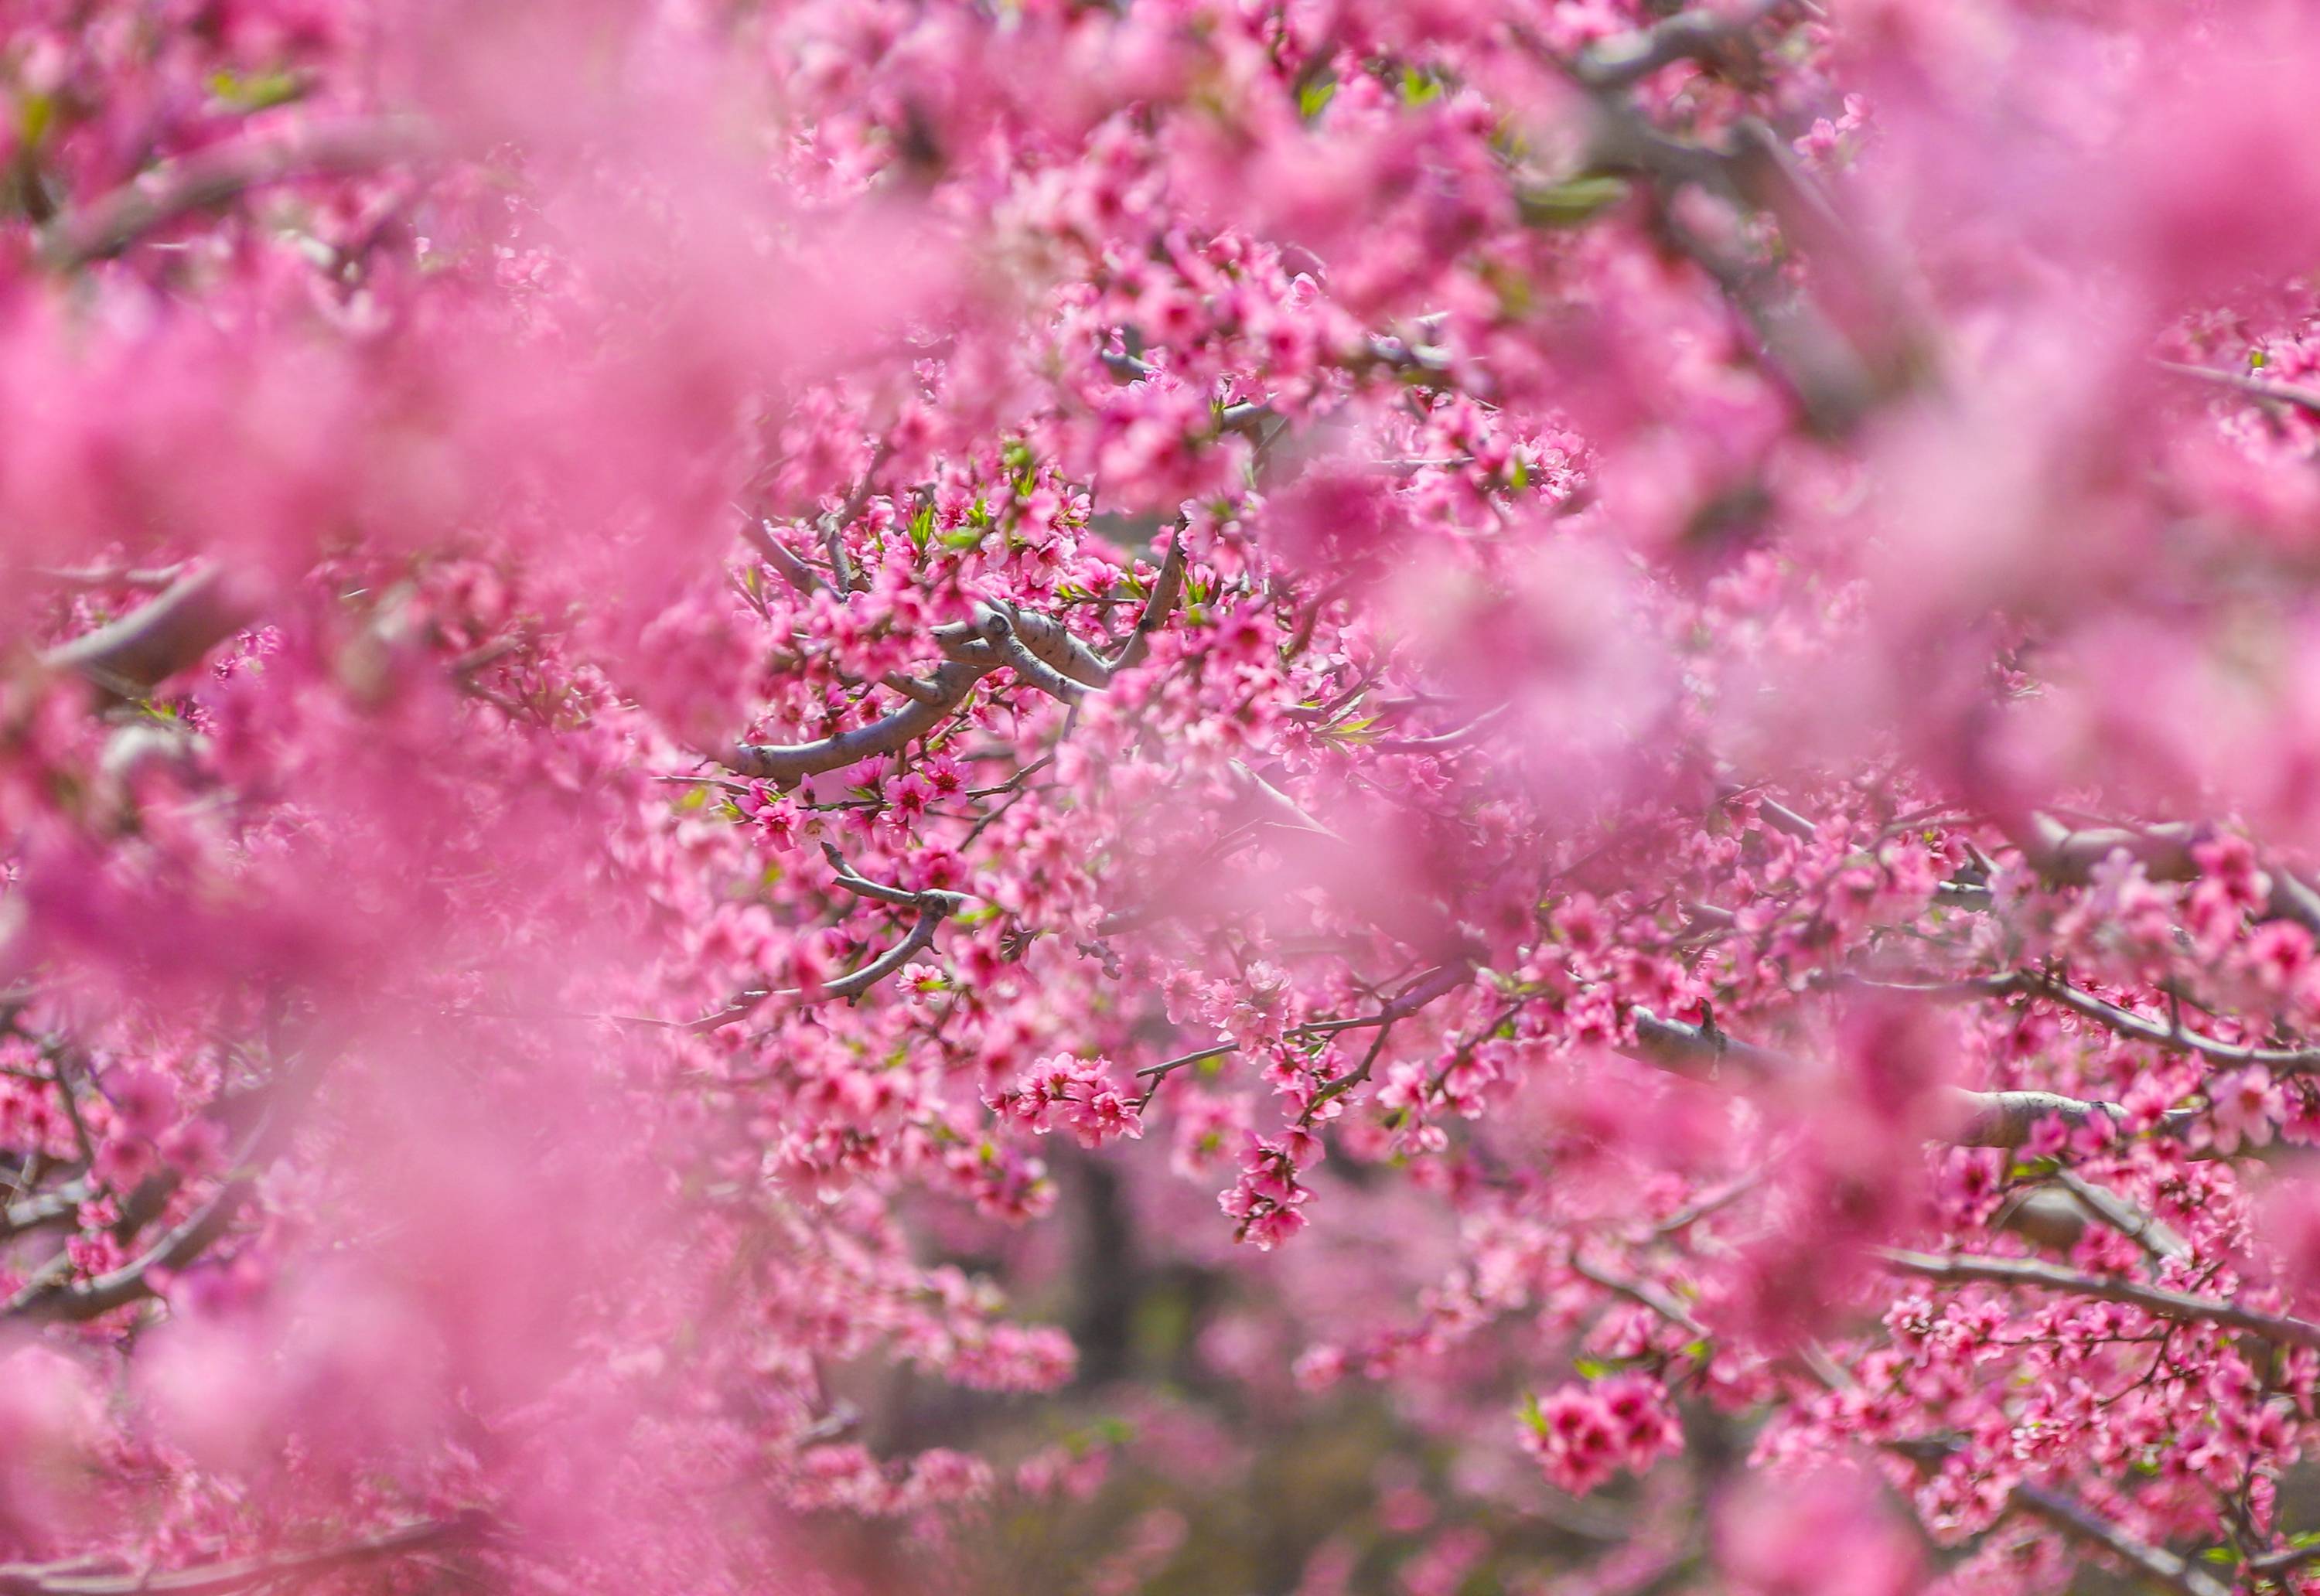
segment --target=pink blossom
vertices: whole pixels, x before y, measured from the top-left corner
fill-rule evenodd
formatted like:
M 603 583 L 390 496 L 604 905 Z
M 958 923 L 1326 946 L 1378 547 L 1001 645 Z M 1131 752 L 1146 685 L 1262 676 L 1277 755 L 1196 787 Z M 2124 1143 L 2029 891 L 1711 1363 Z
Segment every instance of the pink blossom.
M 2270 1071 L 2252 1066 L 2216 1078 L 2209 1085 L 2214 1144 L 2224 1152 L 2236 1151 L 2242 1145 L 2263 1146 L 2270 1141 L 2286 1105 L 2279 1083 Z
M 1020 1548 L 1104 1546 L 1080 1582 L 1103 1594 L 1205 1577 L 1237 1532 L 1216 1503 L 1262 1502 L 1270 1560 L 1324 1588 L 1881 1592 L 1944 1588 L 2033 1596 L 2120 1564 L 2237 1588 L 2281 1574 L 2313 1527 L 2290 1481 L 2320 1438 L 2308 1172 L 2272 1145 L 2319 1138 L 2320 326 L 2307 123 L 2320 23 L 2298 4 L 1645 5 L 1642 0 L 455 5 L 24 0 L 0 55 L 0 1587 L 442 1582 L 517 1592 L 1016 1588 Z

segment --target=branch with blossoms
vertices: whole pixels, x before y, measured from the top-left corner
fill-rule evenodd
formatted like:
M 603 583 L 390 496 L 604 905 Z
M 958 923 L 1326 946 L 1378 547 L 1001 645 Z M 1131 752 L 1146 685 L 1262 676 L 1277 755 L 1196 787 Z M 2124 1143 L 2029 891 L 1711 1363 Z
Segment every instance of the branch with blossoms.
M 788 997 L 811 1002 L 825 999 L 849 1001 L 862 997 L 932 946 L 940 925 L 963 908 L 967 899 L 963 894 L 930 891 L 904 893 L 840 874 L 838 884 L 850 891 L 917 911 L 908 933 L 880 954 L 847 975 L 811 986 L 793 989 L 750 988 L 739 993 L 723 1007 L 682 1025 L 681 1029 L 696 1033 L 711 1032 L 747 1019 L 769 1002 Z
M 2320 1325 L 2290 1316 L 2261 1312 L 2235 1303 L 2147 1286 L 2132 1281 L 2095 1276 L 2048 1265 L 2034 1260 L 1929 1255 L 1890 1248 L 1880 1256 L 1897 1270 L 1938 1281 L 2006 1284 L 2079 1294 L 2132 1305 L 2157 1317 L 2215 1324 L 2288 1346 L 2320 1348 Z
M 134 1596 L 146 1591 L 160 1596 L 222 1596 L 297 1577 L 326 1574 L 472 1544 L 490 1528 L 488 1517 L 472 1513 L 403 1524 L 366 1538 L 320 1550 L 166 1570 L 105 1572 L 84 1560 L 55 1564 L 0 1564 L 0 1590 L 11 1596 Z
M 218 206 L 256 189 L 301 177 L 328 177 L 367 173 L 410 159 L 434 141 L 423 123 L 412 119 L 352 119 L 307 125 L 283 138 L 230 142 L 195 152 L 142 180 L 104 195 L 50 221 L 41 232 L 41 253 L 44 264 L 59 272 L 75 271 L 121 254 L 174 222 Z
M 1956 1124 L 1944 1138 L 1957 1147 L 2019 1148 L 2031 1141 L 2042 1124 L 2051 1122 L 2071 1129 L 2089 1125 L 2116 1128 L 2128 1122 L 2129 1111 L 2118 1102 L 2077 1099 L 2043 1090 L 1983 1091 L 1957 1088 L 1947 1093 Z M 1659 1066 L 1691 1075 L 1715 1075 L 1728 1063 L 1736 1074 L 1760 1084 L 1806 1079 L 1809 1075 L 1800 1062 L 1786 1055 L 1732 1038 L 1709 1027 L 1662 1019 L 1643 1010 L 1632 1017 L 1636 1038 L 1636 1056 Z M 2151 1128 L 2155 1133 L 2180 1138 L 2202 1119 L 2198 1110 L 2173 1110 Z
M 41 660 L 49 669 L 81 675 L 101 688 L 130 697 L 141 697 L 158 684 L 189 667 L 249 622 L 251 607 L 237 594 L 223 567 L 212 566 L 177 576 L 158 594 L 129 613 L 47 651 Z
M 726 764 L 742 776 L 788 783 L 894 753 L 938 730 L 987 676 L 1001 668 L 1048 695 L 1073 704 L 1107 686 L 1115 674 L 1141 663 L 1155 633 L 1177 603 L 1184 575 L 1181 543 L 1173 539 L 1136 626 L 1110 660 L 1102 659 L 1055 619 L 1010 604 L 983 605 L 976 620 L 937 628 L 930 636 L 947 659 L 922 676 L 894 676 L 887 684 L 911 702 L 869 724 L 802 745 L 740 744 Z M 779 549 L 769 538 L 758 547 Z

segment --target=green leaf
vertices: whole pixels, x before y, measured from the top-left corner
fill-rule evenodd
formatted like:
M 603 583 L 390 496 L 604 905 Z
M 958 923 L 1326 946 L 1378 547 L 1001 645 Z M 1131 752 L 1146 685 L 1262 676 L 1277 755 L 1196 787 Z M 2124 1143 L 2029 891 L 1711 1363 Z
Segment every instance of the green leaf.
M 277 69 L 244 75 L 227 70 L 218 71 L 210 80 L 210 89 L 218 100 L 238 112 L 255 113 L 295 101 L 306 94 L 306 82 L 297 75 L 285 70 Z
M 1536 289 L 1528 273 L 1514 269 L 1503 262 L 1485 258 L 1474 265 L 1475 273 L 1497 296 L 1500 316 L 1509 319 L 1522 319 L 1529 314 L 1536 303 Z
M 37 149 L 54 122 L 58 107 L 54 96 L 44 93 L 34 93 L 24 96 L 18 107 L 19 140 L 27 150 Z
M 1334 97 L 1337 86 L 1333 77 L 1308 82 L 1299 91 L 1299 113 L 1301 118 L 1309 122 L 1319 116 Z
M 1581 225 L 1625 200 L 1631 187 L 1624 178 L 1609 176 L 1583 176 L 1555 184 L 1529 186 L 1518 190 L 1516 196 L 1520 217 L 1526 224 L 1536 227 L 1557 228 Z

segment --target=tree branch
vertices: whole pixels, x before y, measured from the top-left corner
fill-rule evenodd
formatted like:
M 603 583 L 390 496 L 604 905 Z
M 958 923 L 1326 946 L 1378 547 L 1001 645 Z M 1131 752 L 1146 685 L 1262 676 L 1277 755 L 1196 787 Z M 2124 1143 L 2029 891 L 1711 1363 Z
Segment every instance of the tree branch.
M 2024 971 L 2013 978 L 2018 989 L 2046 997 L 2121 1036 L 2172 1052 L 2191 1053 L 2220 1064 L 2262 1066 L 2285 1074 L 2320 1070 L 2320 1048 L 2265 1048 L 2225 1042 L 2149 1019 L 2072 987 L 2059 979 Z
M 971 690 L 994 667 L 953 660 L 935 667 L 927 679 L 928 696 L 915 699 L 871 724 L 799 746 L 739 744 L 724 762 L 738 774 L 787 784 L 894 751 L 935 730 L 967 696 Z
M 2096 869 L 2115 852 L 2125 849 L 2153 880 L 2181 881 L 2196 878 L 2200 873 L 2191 849 L 2201 835 L 2200 829 L 2181 821 L 2139 827 L 2101 826 L 2073 829 L 2042 812 L 2029 816 L 2027 831 L 2015 839 L 2032 866 L 2049 880 L 2064 884 L 2087 884 Z
M 855 872 L 834 844 L 825 841 L 821 845 L 823 854 L 834 870 L 837 884 L 856 894 L 900 907 L 917 908 L 923 906 L 925 894 L 871 881 Z
M 257 1177 L 253 1173 L 231 1179 L 210 1201 L 141 1256 L 114 1271 L 74 1285 L 61 1285 L 64 1274 L 41 1272 L 0 1308 L 0 1319 L 18 1317 L 77 1321 L 93 1319 L 155 1294 L 154 1272 L 174 1272 L 194 1262 L 225 1232 L 242 1205 L 255 1191 Z
M 2014 1148 L 2025 1143 L 2041 1120 L 2058 1117 L 2072 1128 L 2100 1119 L 2120 1124 L 2127 1117 L 2125 1108 L 2114 1102 L 2077 1099 L 2042 1091 L 1978 1091 L 1953 1087 L 1951 1094 L 1960 1111 L 1960 1121 L 1945 1138 L 1954 1146 Z M 1659 1067 L 1694 1076 L 1711 1075 L 1726 1064 L 1754 1080 L 1769 1083 L 1796 1077 L 1804 1066 L 1789 1056 L 1684 1022 L 1663 1020 L 1642 1009 L 1633 1014 L 1638 1043 L 1630 1055 Z M 2204 1117 L 2196 1110 L 2176 1110 L 2162 1116 L 2155 1129 L 2180 1138 Z
M 1164 626 L 1182 596 L 1185 566 L 1181 523 L 1172 537 L 1145 607 L 1133 631 L 1109 668 L 1113 672 L 1130 668 L 1141 663 L 1148 653 L 1151 636 Z
M 1381 1047 L 1385 1030 L 1473 979 L 1474 965 L 1462 958 L 1447 963 L 1420 977 L 1398 996 L 1383 1003 L 1374 1014 L 1346 1019 L 1320 1020 L 1290 1028 L 1283 1035 L 1299 1039 L 1334 1035 L 1362 1029 L 1379 1028 Z M 1160 1080 L 1180 1068 L 1237 1052 L 1243 1047 L 1239 1041 L 1228 1041 L 1137 1069 L 1136 1077 L 1152 1082 L 1143 1100 L 1148 1102 Z M 1313 1101 L 1315 1107 L 1368 1078 L 1379 1051 L 1374 1047 L 1358 1069 L 1327 1084 Z M 1310 1120 L 1310 1109 L 1300 1123 Z
M 1711 1333 L 1676 1299 L 1649 1283 L 1627 1279 L 1598 1269 L 1581 1260 L 1574 1251 L 1569 1262 L 1572 1272 L 1609 1292 L 1634 1302 L 1699 1338 L 1707 1339 Z
M 208 650 L 249 623 L 252 608 L 231 589 L 221 567 L 209 567 L 180 577 L 150 602 L 122 617 L 47 651 L 41 661 L 51 669 L 77 673 L 105 690 L 131 699 L 146 695 L 156 684 L 198 661 Z
M 2320 417 L 2320 391 L 2249 374 L 2161 359 L 2154 364 L 2170 372 L 2226 386 L 2249 396 L 2283 404 Z
M 937 641 L 950 657 L 967 657 L 977 663 L 990 663 L 989 651 L 977 647 L 978 642 L 990 642 L 990 622 L 994 615 L 1007 621 L 1016 639 L 1041 662 L 1072 682 L 1098 690 L 1109 685 L 1113 668 L 1055 619 L 1001 600 L 987 604 L 973 627 L 956 623 L 937 630 Z
M 814 570 L 780 543 L 774 535 L 770 524 L 759 517 L 744 514 L 743 535 L 756 551 L 802 595 L 810 597 L 815 593 L 829 590 L 829 584 Z
M 2172 1553 L 2135 1539 L 2068 1496 L 2044 1487 L 2025 1483 L 2016 1486 L 2010 1497 L 2014 1504 L 2073 1538 L 2106 1550 L 2180 1596 L 2232 1596 L 2232 1587 Z
M 368 1539 L 322 1550 L 222 1563 L 169 1572 L 125 1573 L 72 1573 L 72 1565 L 0 1564 L 0 1596 L 222 1596 L 295 1574 L 322 1573 L 479 1537 L 490 1527 L 487 1516 L 472 1510 L 446 1519 L 408 1523 Z
M 888 678 L 885 684 L 912 701 L 874 722 L 812 742 L 794 745 L 739 744 L 721 762 L 739 775 L 787 784 L 892 752 L 936 729 L 982 678 L 997 668 L 1010 668 L 1029 685 L 1074 705 L 1109 685 L 1114 672 L 1142 658 L 1149 633 L 1165 622 L 1182 586 L 1181 547 L 1174 542 L 1137 629 L 1118 661 L 1107 664 L 1062 623 L 1047 616 L 1000 601 L 978 605 L 975 619 L 934 628 L 931 639 L 947 658 L 924 678 Z M 802 591 L 827 585 L 780 546 L 765 527 L 751 521 L 744 530 L 759 551 Z
M 2189 1256 L 2189 1246 L 2154 1216 L 2144 1211 L 2067 1166 L 2056 1169 L 2053 1177 L 2086 1212 L 2134 1241 L 2155 1260 Z
M 1602 41 L 1580 54 L 1571 70 L 1585 88 L 1598 92 L 1625 88 L 1681 59 L 1712 59 L 1786 5 L 1790 0 L 1753 0 L 1752 4 L 1729 15 L 1702 9 L 1680 13 L 1647 29 Z
M 1019 679 L 1058 700 L 1074 706 L 1083 702 L 1091 692 L 1101 692 L 1101 686 L 1092 687 L 1067 676 L 1037 656 L 1018 634 L 1015 622 L 994 608 L 983 616 L 981 626 L 983 638 L 992 646 L 1001 665 L 1014 672 Z
M 2036 1260 L 1935 1255 L 1880 1247 L 1876 1255 L 1900 1272 L 1946 1283 L 1978 1283 L 2054 1291 L 2132 1306 L 2160 1318 L 2189 1322 L 2203 1322 L 2249 1333 L 2279 1344 L 2320 1349 L 2320 1323 L 2244 1308 L 2232 1301 L 2199 1297 L 2123 1278 L 2086 1274 Z
M 962 894 L 929 890 L 911 895 L 920 911 L 908 934 L 884 953 L 849 974 L 823 985 L 815 998 L 851 1000 L 864 994 L 932 944 L 940 923 L 965 905 Z M 648 1020 L 645 1023 L 675 1028 L 697 1034 L 707 1034 L 744 1019 L 775 997 L 805 997 L 803 989 L 755 989 L 739 993 L 726 1007 L 691 1021 Z M 839 884 L 857 893 L 867 887 L 874 897 L 884 891 L 861 878 L 841 879 Z
M 2055 1489 L 2025 1482 L 2016 1484 L 2008 1494 L 2008 1507 L 2030 1513 L 2071 1538 L 2110 1553 L 2182 1596 L 2234 1596 L 2231 1587 L 2173 1554 L 2135 1539 L 2071 1497 Z M 1939 1463 L 1958 1449 L 1955 1442 L 1933 1438 L 1880 1442 L 1880 1447 L 1924 1466 Z M 1808 1363 L 1822 1383 L 1837 1392 L 1853 1384 L 1848 1374 L 1822 1358 Z
M 141 238 L 180 216 L 227 202 L 253 188 L 302 177 L 357 174 L 424 150 L 428 141 L 421 123 L 407 120 L 360 120 L 308 128 L 294 137 L 221 144 L 186 157 L 159 173 L 139 178 L 50 223 L 40 238 L 40 258 L 53 269 L 68 270 L 121 254 Z

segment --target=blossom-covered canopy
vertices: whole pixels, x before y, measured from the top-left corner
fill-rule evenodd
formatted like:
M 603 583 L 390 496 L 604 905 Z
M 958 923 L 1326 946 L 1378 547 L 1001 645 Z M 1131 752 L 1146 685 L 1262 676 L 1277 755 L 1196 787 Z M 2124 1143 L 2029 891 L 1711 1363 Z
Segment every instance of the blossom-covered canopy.
M 506 1591 L 530 1596 L 1192 1588 L 1201 1527 L 1146 1512 L 1082 1584 L 1009 1564 L 1003 1526 L 1088 1511 L 1107 1468 L 1223 1467 L 1292 1415 L 1373 1394 L 1378 1499 L 1285 1571 L 1301 1591 L 2037 1594 L 2108 1576 L 2189 1596 L 2320 1590 L 2320 168 L 2309 141 L 2320 13 L 2293 0 L 16 0 L 0 37 L 0 1593 Z

